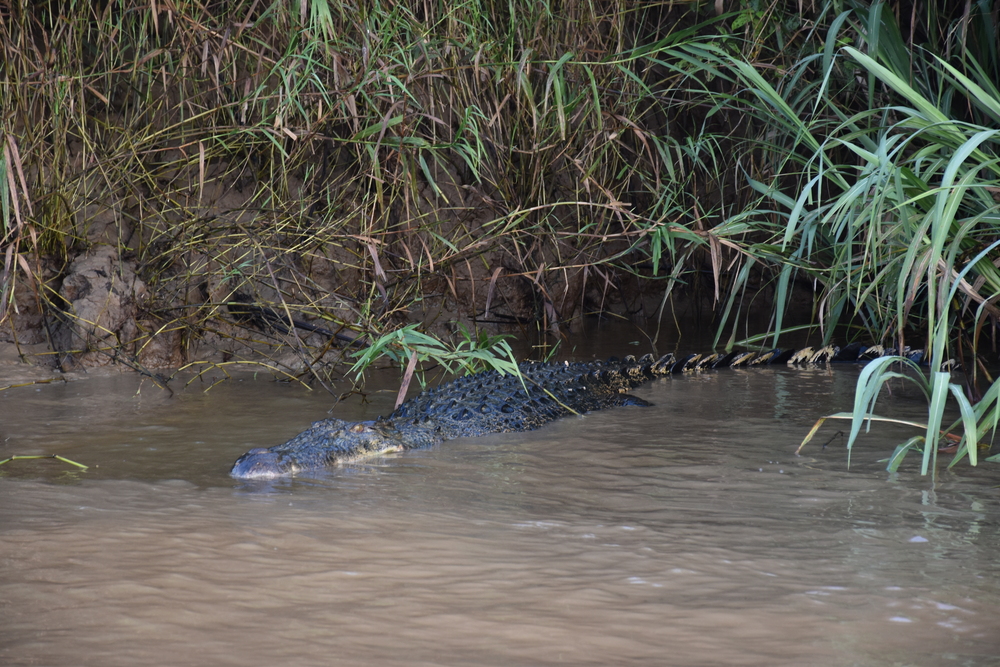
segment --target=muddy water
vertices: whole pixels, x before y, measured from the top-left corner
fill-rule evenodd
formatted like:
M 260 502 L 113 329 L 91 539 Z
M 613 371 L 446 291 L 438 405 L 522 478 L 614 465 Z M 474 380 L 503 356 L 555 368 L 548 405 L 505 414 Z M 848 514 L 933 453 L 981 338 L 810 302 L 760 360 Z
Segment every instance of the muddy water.
M 261 379 L 246 378 L 211 389 L 196 384 L 172 397 L 129 376 L 0 391 L 2 454 L 58 453 L 92 466 L 83 474 L 55 461 L 19 461 L 0 468 L 0 659 L 6 665 L 1000 665 L 1000 532 L 996 466 L 944 474 L 936 491 L 915 473 L 916 458 L 891 480 L 878 462 L 906 432 L 882 426 L 865 439 L 847 471 L 842 441 L 793 457 L 793 450 L 816 416 L 848 408 L 856 370 L 847 369 L 730 371 L 656 381 L 635 392 L 657 407 L 619 409 L 566 419 L 535 432 L 454 441 L 432 449 L 388 457 L 331 474 L 261 485 L 235 483 L 225 475 L 231 462 L 247 448 L 279 443 L 327 413 L 329 397 Z M 392 392 L 372 392 L 369 405 L 354 400 L 337 406 L 336 416 L 365 419 L 390 410 Z M 885 410 L 897 416 L 920 416 L 919 404 L 903 395 Z

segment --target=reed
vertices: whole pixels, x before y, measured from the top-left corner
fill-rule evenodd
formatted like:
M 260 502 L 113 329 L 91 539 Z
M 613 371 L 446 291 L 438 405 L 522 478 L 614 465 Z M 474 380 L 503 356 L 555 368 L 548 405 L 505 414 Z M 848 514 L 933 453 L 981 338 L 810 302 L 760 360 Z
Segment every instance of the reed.
M 879 2 L 843 14 L 831 23 L 824 51 L 799 62 L 776 85 L 761 70 L 735 58 L 730 67 L 743 86 L 740 95 L 724 95 L 721 103 L 740 107 L 761 120 L 771 116 L 777 140 L 759 136 L 757 144 L 779 164 L 775 179 L 750 182 L 762 195 L 762 206 L 742 211 L 712 231 L 737 240 L 750 261 L 770 263 L 778 268 L 774 337 L 781 333 L 783 311 L 790 282 L 804 277 L 817 283 L 817 313 L 826 341 L 844 324 L 863 327 L 873 339 L 928 349 L 928 372 L 903 357 L 880 360 L 866 368 L 859 381 L 848 448 L 852 446 L 873 409 L 880 387 L 891 378 L 915 380 L 929 399 L 924 435 L 906 442 L 890 459 L 893 468 L 911 448 L 922 449 L 922 474 L 932 471 L 940 441 L 960 432 L 958 449 L 952 464 L 966 457 L 975 466 L 979 441 L 992 435 L 998 422 L 997 387 L 980 359 L 981 333 L 996 331 L 1000 273 L 997 268 L 1000 225 L 1000 97 L 997 87 L 997 50 L 994 15 L 980 7 L 948 21 L 928 8 L 926 31 L 940 40 L 915 46 L 903 38 L 888 4 Z M 951 379 L 949 360 L 959 356 L 972 382 L 965 388 Z M 954 423 L 942 426 L 949 397 L 961 415 Z M 979 388 L 980 377 L 992 383 L 985 391 Z M 897 363 L 911 368 L 908 374 L 896 370 Z

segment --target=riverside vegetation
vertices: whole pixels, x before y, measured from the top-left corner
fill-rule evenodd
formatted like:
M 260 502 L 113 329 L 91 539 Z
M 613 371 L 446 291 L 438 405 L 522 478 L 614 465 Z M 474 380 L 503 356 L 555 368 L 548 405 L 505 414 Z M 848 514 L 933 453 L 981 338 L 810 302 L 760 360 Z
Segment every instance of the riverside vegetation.
M 167 383 L 157 369 L 218 369 L 247 362 L 329 388 L 345 361 L 357 372 L 387 354 L 413 375 L 424 361 L 444 362 L 448 371 L 518 368 L 502 333 L 540 331 L 559 336 L 588 314 L 647 320 L 653 348 L 674 318 L 710 317 L 726 347 L 749 337 L 750 310 L 771 312 L 767 343 L 800 326 L 814 327 L 824 342 L 844 336 L 929 349 L 929 366 L 900 371 L 906 359 L 882 359 L 866 367 L 859 384 L 849 445 L 853 444 L 885 380 L 901 376 L 918 383 L 928 397 L 928 421 L 890 459 L 894 467 L 910 449 L 923 452 L 922 472 L 933 470 L 941 437 L 957 441 L 955 458 L 975 463 L 998 422 L 1000 391 L 983 362 L 995 336 L 1000 280 L 1000 50 L 996 1 L 906 2 L 751 0 L 747 2 L 419 2 L 300 0 L 36 2 L 0 2 L 0 219 L 2 223 L 1 334 L 21 358 L 65 370 L 119 362 Z M 958 384 L 944 364 L 959 358 L 969 382 Z M 961 419 L 943 423 L 949 397 Z

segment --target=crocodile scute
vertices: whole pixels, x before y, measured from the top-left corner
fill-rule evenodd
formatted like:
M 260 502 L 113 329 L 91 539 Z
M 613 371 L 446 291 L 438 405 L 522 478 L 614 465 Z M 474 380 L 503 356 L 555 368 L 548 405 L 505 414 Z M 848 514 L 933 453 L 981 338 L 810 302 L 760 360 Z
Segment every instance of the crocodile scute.
M 637 359 L 633 356 L 605 361 L 549 363 L 525 362 L 519 365 L 520 377 L 491 370 L 463 377 L 426 390 L 398 407 L 391 415 L 371 421 L 349 422 L 334 418 L 318 421 L 286 443 L 268 448 L 255 448 L 240 456 L 229 473 L 237 479 L 272 479 L 301 472 L 334 467 L 373 456 L 434 445 L 452 439 L 497 433 L 531 431 L 563 416 L 628 405 L 647 406 L 651 404 L 626 392 L 655 377 L 688 371 L 732 366 L 784 363 L 813 363 L 843 360 L 853 361 L 887 353 L 880 349 L 849 346 L 843 350 L 832 348 L 783 352 L 779 350 L 737 355 L 693 355 L 677 360 L 671 353 L 657 359 L 650 355 Z

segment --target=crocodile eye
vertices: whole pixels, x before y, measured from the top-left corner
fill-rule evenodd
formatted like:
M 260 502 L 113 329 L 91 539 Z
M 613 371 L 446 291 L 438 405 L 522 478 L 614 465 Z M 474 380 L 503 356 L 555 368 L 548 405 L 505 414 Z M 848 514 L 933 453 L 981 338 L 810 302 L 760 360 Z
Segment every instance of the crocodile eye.
M 366 425 L 361 423 L 357 423 L 352 425 L 349 429 L 351 433 L 361 433 L 366 431 L 367 429 Z

